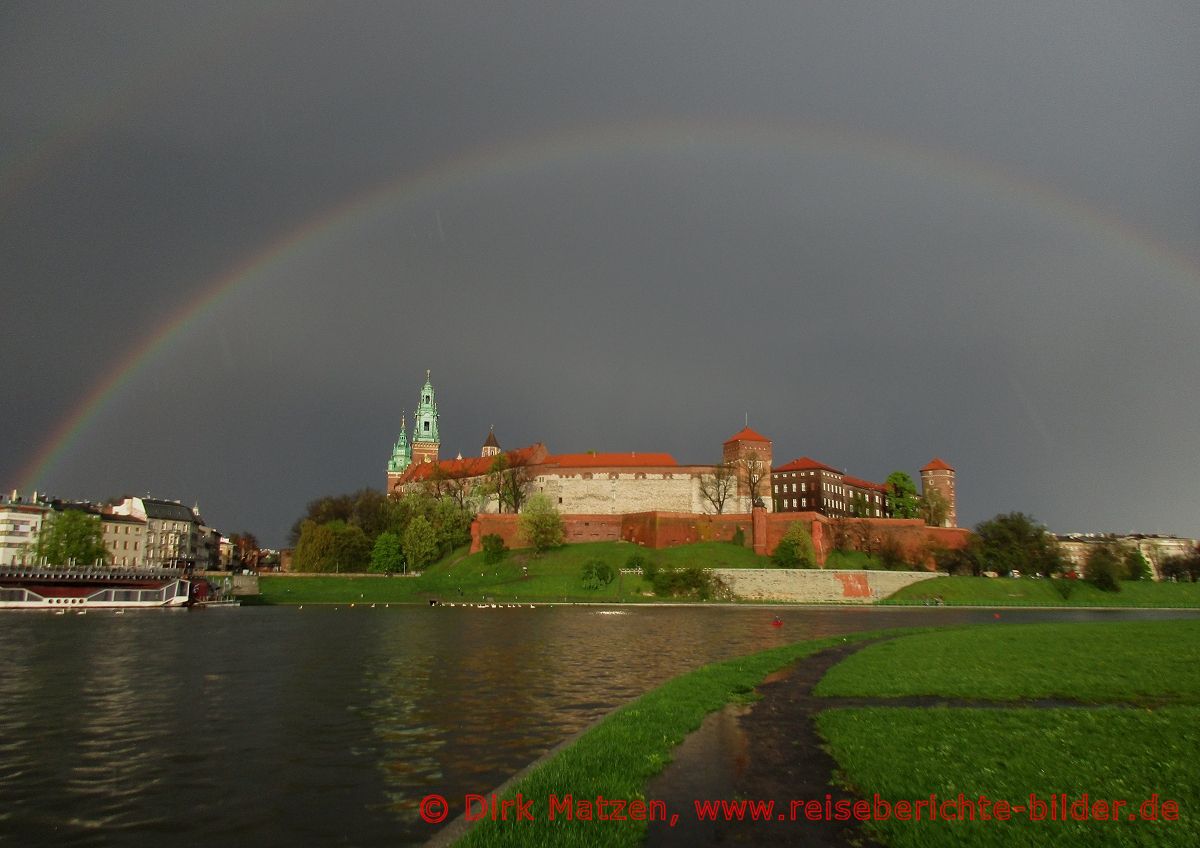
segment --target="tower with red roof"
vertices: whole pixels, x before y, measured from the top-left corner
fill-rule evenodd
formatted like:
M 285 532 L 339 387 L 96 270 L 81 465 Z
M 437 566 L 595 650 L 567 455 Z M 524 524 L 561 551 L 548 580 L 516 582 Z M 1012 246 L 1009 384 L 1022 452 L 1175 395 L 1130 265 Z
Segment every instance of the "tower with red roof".
M 738 482 L 737 495 L 744 503 L 744 511 L 749 512 L 751 507 L 760 504 L 770 511 L 772 507 L 770 492 L 772 460 L 772 443 L 770 439 L 755 431 L 747 425 L 723 443 L 723 463 L 735 469 Z
M 946 516 L 939 526 L 950 527 L 957 527 L 955 469 L 939 458 L 935 457 L 925 466 L 920 469 L 922 489 L 922 495 L 926 498 L 931 490 L 937 490 L 947 503 Z

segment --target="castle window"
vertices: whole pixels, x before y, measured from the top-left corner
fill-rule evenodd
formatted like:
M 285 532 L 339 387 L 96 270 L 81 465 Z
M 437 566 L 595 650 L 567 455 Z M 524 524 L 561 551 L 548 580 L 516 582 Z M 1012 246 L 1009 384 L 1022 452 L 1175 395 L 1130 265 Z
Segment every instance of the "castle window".
M 424 429 L 427 433 L 428 432 L 430 428 L 430 422 L 426 421 L 424 423 Z

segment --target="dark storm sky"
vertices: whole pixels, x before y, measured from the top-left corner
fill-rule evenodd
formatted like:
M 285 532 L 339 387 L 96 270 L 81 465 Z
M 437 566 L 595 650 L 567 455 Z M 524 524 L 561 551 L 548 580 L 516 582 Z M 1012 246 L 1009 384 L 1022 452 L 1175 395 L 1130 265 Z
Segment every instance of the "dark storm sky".
M 309 499 L 365 486 L 380 487 L 402 409 L 412 410 L 427 367 L 439 394 L 443 456 L 477 453 L 491 423 L 506 448 L 543 440 L 553 451 L 668 451 L 682 462 L 711 462 L 744 418 L 773 439 L 778 462 L 806 454 L 873 480 L 940 456 L 958 468 L 961 524 L 1019 508 L 1057 530 L 1198 533 L 1200 239 L 1200 3 L 1179 2 L 829 3 L 5 3 L 0 9 L 0 269 L 4 284 L 0 480 L 73 498 L 149 492 L 200 504 L 210 523 L 278 545 Z M 129 356 L 225 279 L 238 283 L 210 309 L 185 323 L 85 417 L 48 464 L 52 436 Z M 295 249 L 254 267 L 254 259 L 308 226 Z M 372 205 L 353 201 L 395 184 Z

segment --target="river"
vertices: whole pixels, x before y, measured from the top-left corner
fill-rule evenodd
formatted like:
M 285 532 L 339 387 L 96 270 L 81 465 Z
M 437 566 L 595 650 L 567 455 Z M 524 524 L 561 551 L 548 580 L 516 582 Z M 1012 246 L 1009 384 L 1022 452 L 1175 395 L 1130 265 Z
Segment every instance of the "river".
M 391 846 L 421 843 L 435 831 L 417 817 L 417 804 L 427 792 L 454 798 L 487 791 L 568 736 L 664 680 L 705 663 L 805 638 L 885 627 L 996 621 L 992 611 L 942 608 L 557 607 L 478 609 L 381 606 L 289 607 L 53 615 L 21 612 L 0 615 L 0 840 L 13 844 L 151 846 L 238 844 L 270 846 Z M 1164 612 L 1005 610 L 1000 621 L 1105 620 L 1183 615 Z M 770 626 L 777 611 L 785 626 Z

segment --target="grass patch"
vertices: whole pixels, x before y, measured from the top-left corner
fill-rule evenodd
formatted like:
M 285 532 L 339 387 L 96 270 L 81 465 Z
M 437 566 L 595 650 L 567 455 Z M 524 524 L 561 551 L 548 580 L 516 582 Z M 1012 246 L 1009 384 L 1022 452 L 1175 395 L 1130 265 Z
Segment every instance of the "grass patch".
M 1151 712 L 1105 708 L 1100 710 L 840 709 L 821 713 L 816 721 L 849 785 L 863 798 L 878 793 L 888 801 L 925 799 L 935 792 L 939 799 L 984 796 L 1027 807 L 1031 792 L 1048 801 L 1051 794 L 1066 793 L 1072 802 L 1087 792 L 1090 799 L 1126 800 L 1134 807 L 1121 812 L 1120 821 L 1030 821 L 1026 813 L 1014 813 L 1011 821 L 875 821 L 869 828 L 889 846 L 987 846 L 1096 845 L 1167 846 L 1200 844 L 1200 707 L 1173 707 Z M 1128 821 L 1126 816 L 1154 794 L 1179 802 L 1179 821 Z
M 1200 608 L 1200 583 L 1179 583 L 1144 581 L 1122 581 L 1120 592 L 1104 592 L 1083 580 L 1065 581 L 1060 579 L 998 578 L 951 576 L 935 578 L 905 587 L 881 602 L 885 604 L 922 604 L 929 598 L 940 596 L 946 605 L 988 606 L 1144 607 Z M 1060 592 L 1063 582 L 1070 583 L 1069 594 L 1065 599 Z
M 626 799 L 645 798 L 645 784 L 668 764 L 671 751 L 713 711 L 733 701 L 749 699 L 765 675 L 831 645 L 870 638 L 879 634 L 862 633 L 790 645 L 728 661 L 712 664 L 672 680 L 617 711 L 505 792 L 506 799 L 518 794 L 535 799 L 534 822 L 483 821 L 456 844 L 473 848 L 500 846 L 638 846 L 645 837 L 644 822 L 546 821 L 548 796 L 571 794 L 576 798 L 594 799 L 598 796 Z
M 500 563 L 487 564 L 482 553 L 467 555 L 464 547 L 429 567 L 419 577 L 326 577 L 260 576 L 259 586 L 266 603 L 426 603 L 431 597 L 447 602 L 620 602 L 659 601 L 637 573 L 620 574 L 632 554 L 641 553 L 666 567 L 697 565 L 704 568 L 764 567 L 769 561 L 748 549 L 725 542 L 704 542 L 652 552 L 626 542 L 568 544 L 535 557 L 529 549 L 510 550 Z M 595 590 L 584 589 L 581 575 L 585 564 L 595 561 L 606 563 L 619 573 L 614 582 Z
M 908 636 L 871 646 L 833 667 L 815 688 L 816 695 L 868 695 L 886 697 L 922 695 L 1000 699 L 1067 697 L 1093 701 L 1167 699 L 1200 704 L 1200 620 L 986 626 Z
M 1050 796 L 1063 793 L 1074 803 L 1086 792 L 1091 800 L 1130 802 L 1117 821 L 1032 821 L 1024 811 L 1014 811 L 1010 821 L 932 821 L 874 821 L 868 828 L 890 846 L 1175 845 L 1200 844 L 1200 629 L 1200 620 L 986 626 L 911 635 L 868 647 L 829 670 L 815 694 L 880 696 L 929 695 L 990 699 L 1067 698 L 1114 704 L 1091 709 L 856 708 L 827 710 L 817 717 L 818 728 L 838 763 L 842 781 L 861 798 L 896 801 L 984 796 L 1028 809 L 1031 792 L 1048 803 Z M 1153 794 L 1178 802 L 1179 821 L 1128 821 Z M 1114 705 L 1162 700 L 1171 705 L 1145 710 Z

